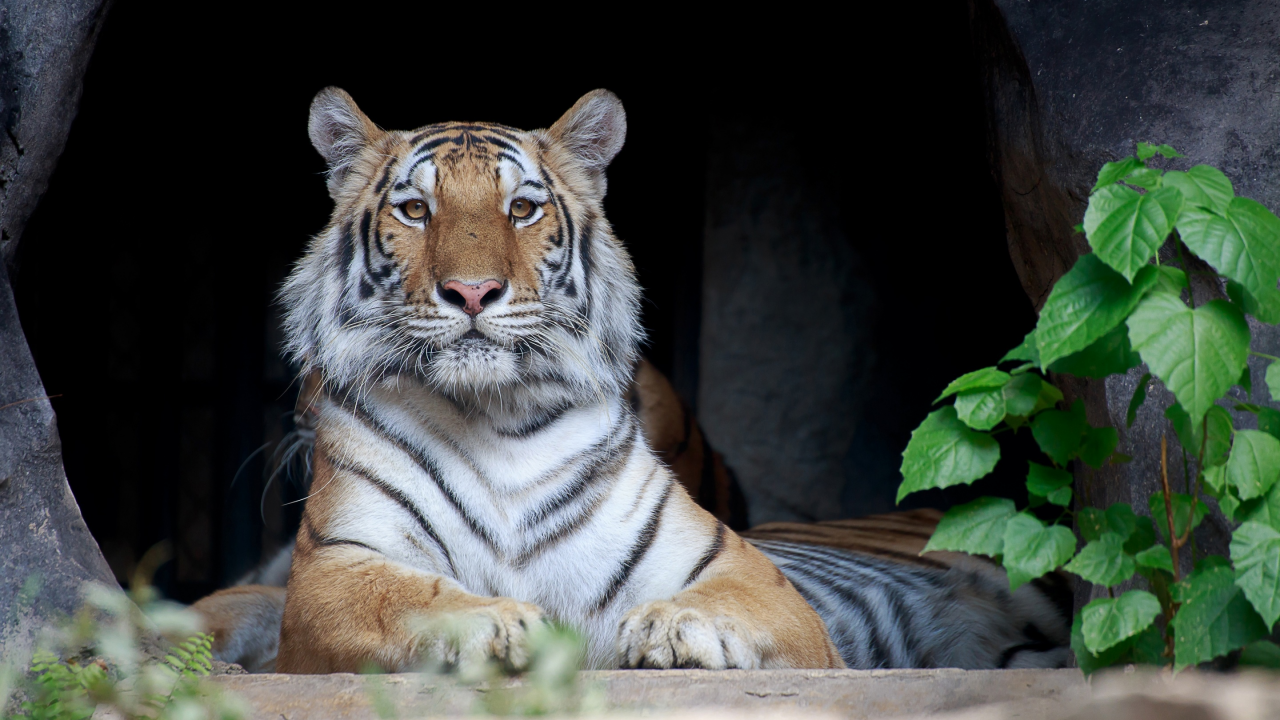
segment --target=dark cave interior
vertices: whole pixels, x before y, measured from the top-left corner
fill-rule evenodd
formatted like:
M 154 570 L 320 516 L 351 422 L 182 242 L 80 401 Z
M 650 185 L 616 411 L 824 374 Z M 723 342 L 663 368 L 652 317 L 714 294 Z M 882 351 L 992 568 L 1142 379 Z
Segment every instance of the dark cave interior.
M 824 517 L 888 511 L 899 453 L 947 380 L 992 363 L 1033 325 L 1034 314 L 1007 255 L 1002 212 L 986 158 L 985 123 L 965 4 L 952 2 L 925 13 L 906 6 L 878 7 L 856 23 L 810 18 L 794 25 L 667 29 L 652 20 L 613 24 L 530 14 L 504 30 L 500 18 L 454 18 L 441 25 L 399 10 L 361 20 L 309 6 L 306 12 L 232 2 L 212 6 L 121 1 L 111 10 L 88 72 L 81 108 L 55 175 L 22 240 L 14 281 L 23 326 L 58 417 L 67 474 L 88 525 L 121 579 L 152 544 L 171 539 L 176 556 L 155 579 L 168 596 L 187 602 L 235 579 L 297 528 L 300 487 L 265 482 L 274 446 L 288 429 L 297 385 L 281 353 L 275 292 L 310 235 L 324 226 L 330 209 L 321 160 L 306 139 L 307 108 L 314 93 L 328 84 L 343 87 L 384 127 L 409 128 L 444 119 L 484 119 L 521 127 L 546 127 L 590 88 L 608 87 L 628 108 L 628 143 L 610 169 L 606 211 L 634 258 L 646 296 L 647 354 L 692 402 L 697 398 L 703 267 L 722 260 L 704 255 L 711 129 L 729 122 L 795 139 L 808 186 L 820 187 L 841 234 L 868 270 L 870 378 L 858 410 L 876 433 L 853 444 L 886 470 L 865 476 L 831 475 L 845 500 Z M 1019 464 L 1009 462 L 979 486 L 913 496 L 909 506 L 941 506 L 1021 484 Z M 770 289 L 770 299 L 808 313 L 800 287 Z M 912 29 L 875 40 L 867 40 L 876 27 Z

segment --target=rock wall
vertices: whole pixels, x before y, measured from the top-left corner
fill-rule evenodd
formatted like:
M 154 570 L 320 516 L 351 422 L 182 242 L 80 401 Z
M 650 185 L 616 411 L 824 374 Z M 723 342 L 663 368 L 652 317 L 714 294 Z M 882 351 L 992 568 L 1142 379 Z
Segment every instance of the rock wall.
M 18 660 L 30 649 L 39 626 L 80 606 L 80 585 L 88 579 L 114 585 L 115 580 L 85 524 L 65 478 L 55 417 L 24 337 L 14 303 L 7 270 L 26 222 L 48 183 L 74 117 L 80 94 L 81 80 L 109 3 L 86 0 L 62 2 L 10 2 L 0 5 L 0 121 L 5 135 L 0 138 L 0 255 L 6 262 L 0 264 L 0 658 Z
M 982 74 L 988 121 L 991 162 L 1004 204 L 1010 252 L 1027 295 L 1038 309 L 1053 284 L 1088 246 L 1071 228 L 1082 219 L 1089 191 L 1102 164 L 1132 154 L 1137 140 L 1171 144 L 1188 157 L 1168 167 L 1207 163 L 1221 168 L 1234 183 L 1237 194 L 1280 208 L 1280 5 L 1262 0 L 1227 3 L 1205 0 L 1135 3 L 1117 0 L 1083 3 L 1034 3 L 1023 0 L 970 0 L 971 28 Z M 1086 398 L 1090 422 L 1119 428 L 1121 451 L 1136 457 L 1131 464 L 1077 477 L 1077 485 L 1096 506 L 1127 500 L 1142 512 L 1159 481 L 1159 437 L 1174 434 L 1162 414 L 1173 398 L 1158 381 L 1132 429 L 1124 426 L 1126 408 L 1145 366 L 1105 381 L 1071 382 L 1068 393 Z M 1196 532 L 1202 550 L 1225 553 L 1230 532 L 1223 518 L 1215 515 Z M 1280 351 L 1280 331 L 1254 325 L 1254 348 L 1273 355 Z M 1265 363 L 1251 358 L 1256 401 L 1268 401 L 1262 378 Z M 1219 285 L 1201 282 L 1194 286 L 1198 303 L 1224 294 Z M 1183 482 L 1180 457 L 1170 472 L 1175 487 Z M 1251 427 L 1252 416 L 1236 413 L 1237 427 Z

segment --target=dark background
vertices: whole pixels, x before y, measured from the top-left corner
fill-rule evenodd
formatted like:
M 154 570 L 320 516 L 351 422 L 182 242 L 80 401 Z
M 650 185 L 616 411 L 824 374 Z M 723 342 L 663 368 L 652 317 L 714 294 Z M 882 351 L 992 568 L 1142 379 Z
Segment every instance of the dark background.
M 169 4 L 120 1 L 112 8 L 87 75 L 81 109 L 52 183 L 26 230 L 14 279 L 23 326 L 58 416 L 68 477 L 88 524 L 119 577 L 155 542 L 172 539 L 176 557 L 156 579 L 172 597 L 188 601 L 232 581 L 288 536 L 297 522 L 299 488 L 278 482 L 263 491 L 273 445 L 288 431 L 296 386 L 282 357 L 274 293 L 310 235 L 322 229 L 330 209 L 319 159 L 305 135 L 309 99 L 325 84 L 346 88 L 374 121 L 387 128 L 410 128 L 439 120 L 490 120 L 525 128 L 546 127 L 590 88 L 607 87 L 620 95 L 628 110 L 628 143 L 612 166 L 606 209 L 618 235 L 633 254 L 644 289 L 650 357 L 692 402 L 697 398 L 702 287 L 703 245 L 712 133 L 730 123 L 791 138 L 803 147 L 803 188 L 813 187 L 866 267 L 867 338 L 876 356 L 860 411 L 877 430 L 875 443 L 863 449 L 889 471 L 942 385 L 960 373 L 992 363 L 1031 327 L 1035 317 L 1008 258 L 1001 206 L 989 172 L 982 106 L 965 5 L 873 10 L 854 18 L 762 19 L 757 26 L 660 26 L 641 19 L 597 24 L 533 9 L 509 13 L 476 7 L 435 15 L 419 6 L 263 10 L 264 3 Z M 865 497 L 857 483 L 875 483 L 880 496 L 897 478 L 885 474 L 830 478 L 850 498 Z M 763 288 L 775 301 L 807 313 L 804 287 Z M 973 488 L 912 497 L 912 505 L 939 505 L 973 498 Z M 1018 467 L 1009 462 L 991 485 L 1016 486 Z M 824 515 L 889 509 L 850 501 Z

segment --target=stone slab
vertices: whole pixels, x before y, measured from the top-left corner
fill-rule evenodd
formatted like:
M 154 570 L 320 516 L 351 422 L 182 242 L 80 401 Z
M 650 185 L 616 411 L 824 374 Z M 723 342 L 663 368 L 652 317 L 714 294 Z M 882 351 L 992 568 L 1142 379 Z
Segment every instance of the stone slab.
M 599 671 L 582 673 L 582 683 L 602 688 L 609 712 L 667 716 L 671 712 L 694 713 L 689 717 L 824 717 L 861 719 L 935 715 L 996 703 L 1037 700 L 1044 707 L 1073 706 L 1088 700 L 1089 688 L 1079 670 L 1028 670 L 972 671 L 948 669 L 940 670 L 823 671 L 809 670 L 710 671 L 698 670 Z M 313 676 L 301 675 L 263 674 L 216 677 L 210 681 L 241 696 L 252 709 L 250 718 L 265 720 L 321 719 L 326 720 L 360 720 L 378 718 L 373 698 L 395 709 L 394 717 L 460 716 L 470 714 L 477 708 L 483 689 L 465 686 L 437 676 L 406 674 L 374 676 L 343 674 Z

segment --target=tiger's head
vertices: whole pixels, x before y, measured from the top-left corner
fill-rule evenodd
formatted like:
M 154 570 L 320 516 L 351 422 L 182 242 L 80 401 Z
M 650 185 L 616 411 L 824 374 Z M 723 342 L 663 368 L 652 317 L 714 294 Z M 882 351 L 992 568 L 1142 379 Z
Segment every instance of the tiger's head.
M 288 351 L 306 370 L 317 369 L 335 386 L 359 387 L 371 382 L 414 377 L 458 400 L 508 398 L 530 393 L 554 402 L 623 392 L 637 359 L 639 290 L 630 259 L 603 215 L 606 167 L 622 147 L 627 122 L 620 100 L 605 89 L 588 93 L 547 130 L 524 131 L 488 123 L 439 123 L 411 131 L 385 131 L 369 120 L 343 90 L 327 87 L 312 103 L 309 125 L 310 140 L 328 163 L 328 190 L 335 204 L 329 225 L 311 243 L 282 289 Z

